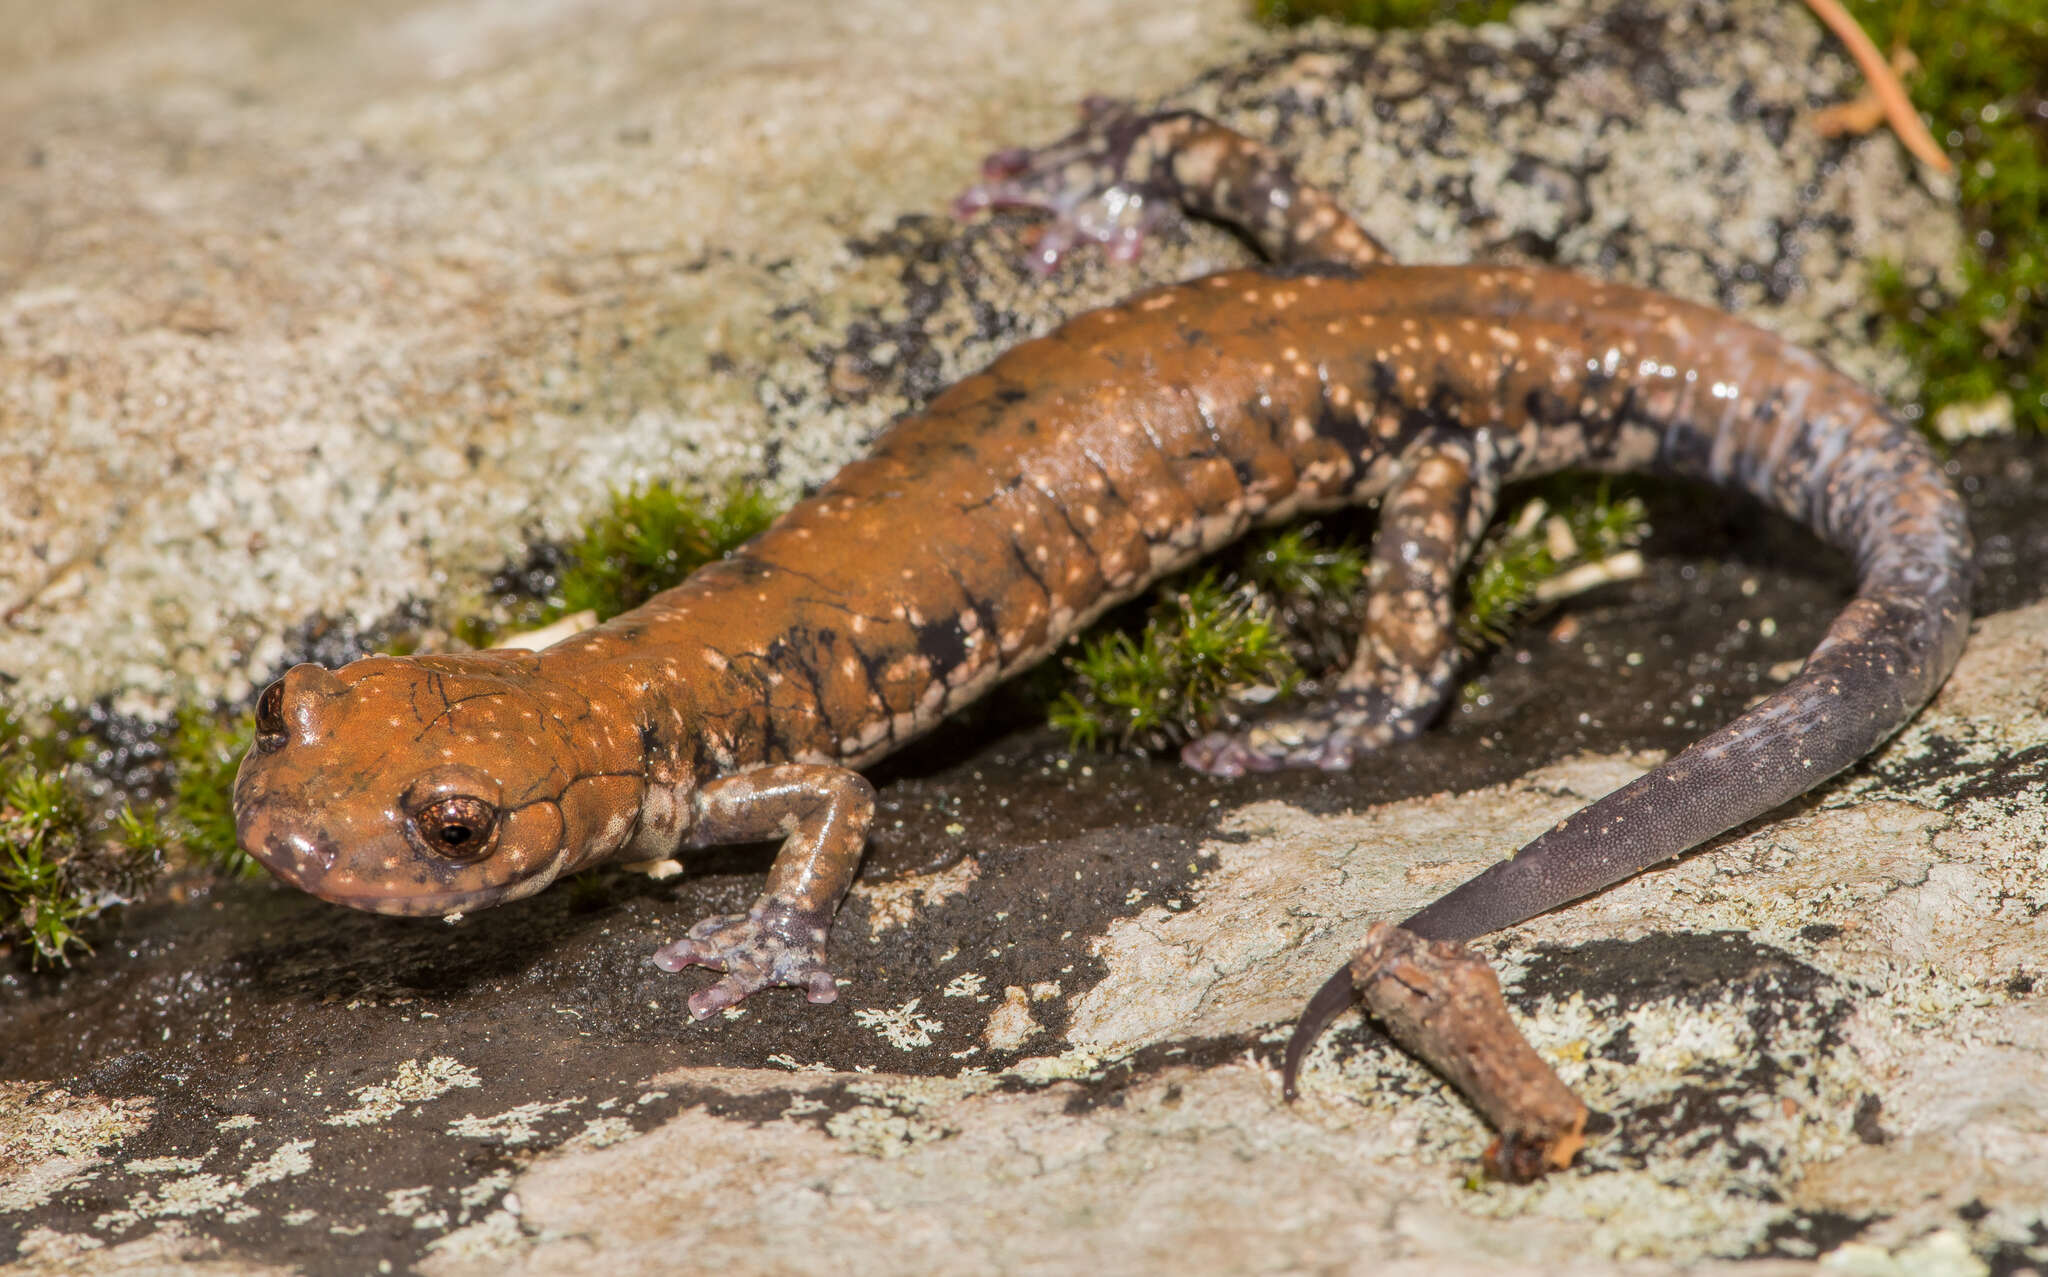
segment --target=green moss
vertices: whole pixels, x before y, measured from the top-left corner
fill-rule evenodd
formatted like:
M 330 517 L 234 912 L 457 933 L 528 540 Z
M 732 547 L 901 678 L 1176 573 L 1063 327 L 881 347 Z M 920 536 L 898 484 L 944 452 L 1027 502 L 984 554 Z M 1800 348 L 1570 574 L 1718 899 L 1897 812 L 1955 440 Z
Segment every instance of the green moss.
M 570 563 L 561 580 L 558 615 L 593 609 L 601 621 L 636 606 L 656 593 L 675 586 L 700 566 L 726 554 L 766 528 L 780 510 L 766 495 L 752 487 L 735 488 L 713 509 L 663 481 L 615 493 L 610 509 L 600 516 L 570 550 Z
M 1308 670 L 1321 670 L 1349 663 L 1363 619 L 1361 607 L 1368 566 L 1366 548 L 1348 540 L 1324 540 L 1317 525 L 1307 523 L 1255 537 L 1243 557 L 1243 574 L 1267 600 L 1298 664 Z
M 1049 715 L 1052 725 L 1067 732 L 1072 748 L 1160 748 L 1189 739 L 1222 721 L 1233 694 L 1253 685 L 1288 690 L 1299 673 L 1264 598 L 1251 586 L 1227 584 L 1210 572 L 1174 592 L 1162 594 L 1137 639 L 1121 629 L 1100 630 L 1084 641 L 1082 655 L 1069 661 L 1074 683 L 1054 704 Z
M 553 575 L 552 586 L 542 598 L 511 591 L 495 599 L 496 618 L 473 614 L 457 619 L 449 628 L 456 641 L 473 648 L 490 647 L 502 634 L 538 628 L 569 614 L 590 610 L 602 621 L 637 606 L 654 594 L 678 584 L 699 566 L 724 556 L 766 528 L 781 511 L 783 505 L 752 485 L 735 486 L 712 506 L 664 481 L 613 492 L 609 505 L 574 543 L 556 550 L 545 547 L 536 552 L 540 571 L 530 565 L 524 575 Z
M 124 807 L 108 822 L 96 822 L 87 811 L 79 771 L 46 769 L 12 748 L 0 754 L 0 948 L 27 946 L 34 961 L 68 963 L 73 948 L 89 948 L 79 931 L 81 924 L 110 907 L 129 902 L 145 888 L 160 866 L 165 842 L 152 816 Z M 16 736 L 11 720 L 0 714 L 10 740 Z
M 230 876 L 245 878 L 261 877 L 262 867 L 238 847 L 231 801 L 233 779 L 254 735 L 253 716 L 248 711 L 223 717 L 192 706 L 177 711 L 168 751 L 174 770 L 172 813 L 178 836 L 193 860 Z
M 1449 20 L 1469 25 L 1503 20 L 1514 7 L 1518 0 L 1254 0 L 1253 9 L 1258 20 L 1277 25 L 1294 25 L 1318 18 L 1328 18 L 1349 24 L 1381 29 L 1418 28 Z
M 1898 4 L 1893 0 L 1848 0 L 1848 7 L 1881 47 L 1898 42 L 1913 51 L 1921 70 L 1907 78 L 1909 91 L 1958 166 L 1958 195 L 1971 237 L 1960 266 L 1961 287 L 1951 295 L 1930 281 L 1905 279 L 1894 266 L 1880 270 L 1877 289 L 1890 334 L 1915 362 L 1925 379 L 1925 399 L 1932 410 L 2008 394 L 2023 428 L 2048 429 L 2048 77 L 2048 13 L 2037 0 L 1980 0 L 1964 8 L 1934 3 Z

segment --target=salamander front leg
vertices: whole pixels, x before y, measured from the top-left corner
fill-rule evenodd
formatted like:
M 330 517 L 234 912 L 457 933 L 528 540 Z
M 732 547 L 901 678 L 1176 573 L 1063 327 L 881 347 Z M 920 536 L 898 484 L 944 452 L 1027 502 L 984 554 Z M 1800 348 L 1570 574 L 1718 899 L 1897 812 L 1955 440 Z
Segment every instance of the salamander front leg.
M 1287 768 L 1348 769 L 1359 755 L 1412 737 L 1433 719 L 1447 698 L 1458 659 L 1452 600 L 1458 573 L 1494 512 L 1497 492 L 1482 437 L 1461 433 L 1430 438 L 1409 451 L 1400 478 L 1383 502 L 1371 567 L 1365 628 L 1352 663 L 1325 701 L 1263 717 L 1243 732 L 1214 732 L 1185 746 L 1181 760 L 1198 770 L 1223 776 Z
M 694 795 L 694 825 L 689 845 L 702 846 L 784 837 L 784 843 L 770 870 L 765 891 L 746 913 L 708 917 L 652 956 L 656 965 L 671 972 L 697 964 L 726 972 L 723 979 L 689 997 L 690 1013 L 699 1020 L 774 985 L 802 987 L 811 1003 L 834 1001 L 837 986 L 824 960 L 832 918 L 854 875 L 873 813 L 874 789 L 856 771 L 825 765 L 789 764 L 763 768 L 710 782 Z

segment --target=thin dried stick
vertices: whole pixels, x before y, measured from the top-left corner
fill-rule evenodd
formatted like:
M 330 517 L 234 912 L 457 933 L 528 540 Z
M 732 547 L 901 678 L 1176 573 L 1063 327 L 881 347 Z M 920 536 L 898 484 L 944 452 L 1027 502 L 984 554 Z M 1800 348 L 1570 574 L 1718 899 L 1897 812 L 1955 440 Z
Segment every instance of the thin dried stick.
M 1520 1184 L 1569 1165 L 1583 1143 L 1588 1109 L 1529 1045 L 1512 1022 L 1490 966 L 1462 945 L 1425 939 L 1390 923 L 1375 924 L 1352 959 L 1310 1002 L 1288 1046 L 1283 1076 L 1284 1094 L 1292 1100 L 1300 1061 L 1328 1021 L 1348 1004 L 1354 991 L 1395 1040 L 1440 1073 L 1475 1106 L 1498 1133 L 1482 1159 L 1489 1175 Z
M 1904 88 L 1890 64 L 1838 0 L 1805 0 L 1809 8 L 1844 44 L 1869 85 L 1894 132 L 1913 155 L 1944 174 L 1953 170 L 1950 162 L 1916 112 Z

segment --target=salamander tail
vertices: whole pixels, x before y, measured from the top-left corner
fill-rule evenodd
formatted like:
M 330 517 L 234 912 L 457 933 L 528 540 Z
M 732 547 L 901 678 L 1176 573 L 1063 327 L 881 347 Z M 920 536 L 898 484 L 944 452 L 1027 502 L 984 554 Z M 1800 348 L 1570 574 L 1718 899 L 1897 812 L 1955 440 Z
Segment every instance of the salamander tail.
M 1298 1097 L 1298 1076 L 1302 1062 L 1328 1025 L 1352 1003 L 1355 989 L 1348 963 L 1326 981 L 1305 1007 L 1286 1046 L 1282 1071 L 1283 1097 L 1290 1103 Z

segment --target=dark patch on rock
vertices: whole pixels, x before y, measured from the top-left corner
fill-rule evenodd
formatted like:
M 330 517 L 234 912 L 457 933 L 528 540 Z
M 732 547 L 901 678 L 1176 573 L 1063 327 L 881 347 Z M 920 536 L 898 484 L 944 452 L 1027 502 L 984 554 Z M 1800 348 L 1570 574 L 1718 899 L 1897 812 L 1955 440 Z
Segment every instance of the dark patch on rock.
M 1531 1009 L 1540 1001 L 1580 994 L 1589 1001 L 1611 1000 L 1622 1012 L 1652 1001 L 1681 1000 L 1693 1005 L 1726 997 L 1732 990 L 1753 988 L 1765 982 L 1777 983 L 1789 997 L 1810 996 L 1833 982 L 1829 977 L 1790 954 L 1736 932 L 1662 933 L 1636 940 L 1596 940 L 1573 946 L 1539 946 L 1531 951 L 1523 975 L 1509 994 L 1512 1002 Z
M 1624 1023 L 1596 1049 L 1598 1057 L 1626 1065 L 1636 1064 L 1640 1057 L 1633 1039 L 1633 1029 L 1631 1025 Z
M 100 778 L 109 782 L 112 793 L 131 799 L 167 797 L 172 781 L 168 768 L 170 729 L 166 724 L 118 712 L 108 698 L 100 698 L 86 706 L 80 721 L 60 726 L 58 736 L 67 753 Z
M 995 290 L 981 263 L 1001 245 L 1014 244 L 1017 232 L 1031 222 L 1027 216 L 1005 212 L 963 230 L 948 219 L 923 214 L 905 215 L 879 237 L 849 240 L 848 249 L 857 258 L 900 262 L 900 293 L 889 306 L 869 308 L 847 325 L 839 342 L 810 350 L 811 359 L 826 372 L 827 385 L 859 385 L 859 399 L 885 388 L 914 404 L 924 403 L 950 383 L 948 352 L 974 341 L 1008 345 L 1030 334 L 1027 322 L 994 300 Z M 970 331 L 956 331 L 940 318 L 956 312 L 955 298 L 969 317 Z
M 335 617 L 322 615 L 310 616 L 286 631 L 283 637 L 285 657 L 271 676 L 254 681 L 257 691 L 292 665 L 306 661 L 332 668 L 391 647 L 394 640 L 429 626 L 432 618 L 432 607 L 420 599 L 411 599 L 374 621 L 366 623 L 352 616 Z
M 716 1091 L 705 1091 L 698 1106 L 708 1115 L 753 1126 L 787 1120 L 800 1121 L 823 1132 L 832 1118 L 864 1106 L 879 1106 L 873 1097 L 856 1095 L 841 1083 L 805 1089 L 794 1088 L 769 1090 L 739 1095 Z M 790 1111 L 800 1099 L 804 1102 L 796 1114 Z
M 2038 1223 L 2030 1226 L 2037 1239 L 2033 1244 L 2001 1242 L 1983 1256 L 1988 1268 L 1988 1277 L 2037 1277 L 2044 1269 L 2048 1269 L 2048 1229 Z
M 1784 1257 L 1810 1259 L 1855 1239 L 1881 1217 L 1875 1216 L 1854 1216 L 1832 1211 L 1797 1211 L 1774 1221 L 1746 1257 L 1753 1259 Z
M 1859 1101 L 1852 1122 L 1852 1130 L 1864 1144 L 1879 1145 L 1889 1142 L 1890 1136 L 1881 1123 L 1883 1106 L 1882 1099 L 1874 1093 L 1865 1093 Z
M 1973 775 L 1958 777 L 1955 783 L 1944 788 L 1945 797 L 1953 803 L 2004 798 L 2016 798 L 2029 793 L 2039 793 L 2048 778 L 2048 743 L 2016 751 L 2005 758 L 1998 767 L 1981 770 Z
M 1968 751 L 1968 743 L 1930 732 L 1925 735 L 1912 755 L 1872 765 L 1872 772 L 1889 788 L 1900 793 L 1910 793 L 1974 771 L 1963 760 Z
M 2048 449 L 2038 437 L 2016 437 L 1972 442 L 1955 448 L 1948 467 L 1969 509 L 1971 525 L 1977 543 L 1975 605 L 1979 615 L 2020 608 L 2048 596 L 2048 522 L 2040 514 L 2048 505 Z

